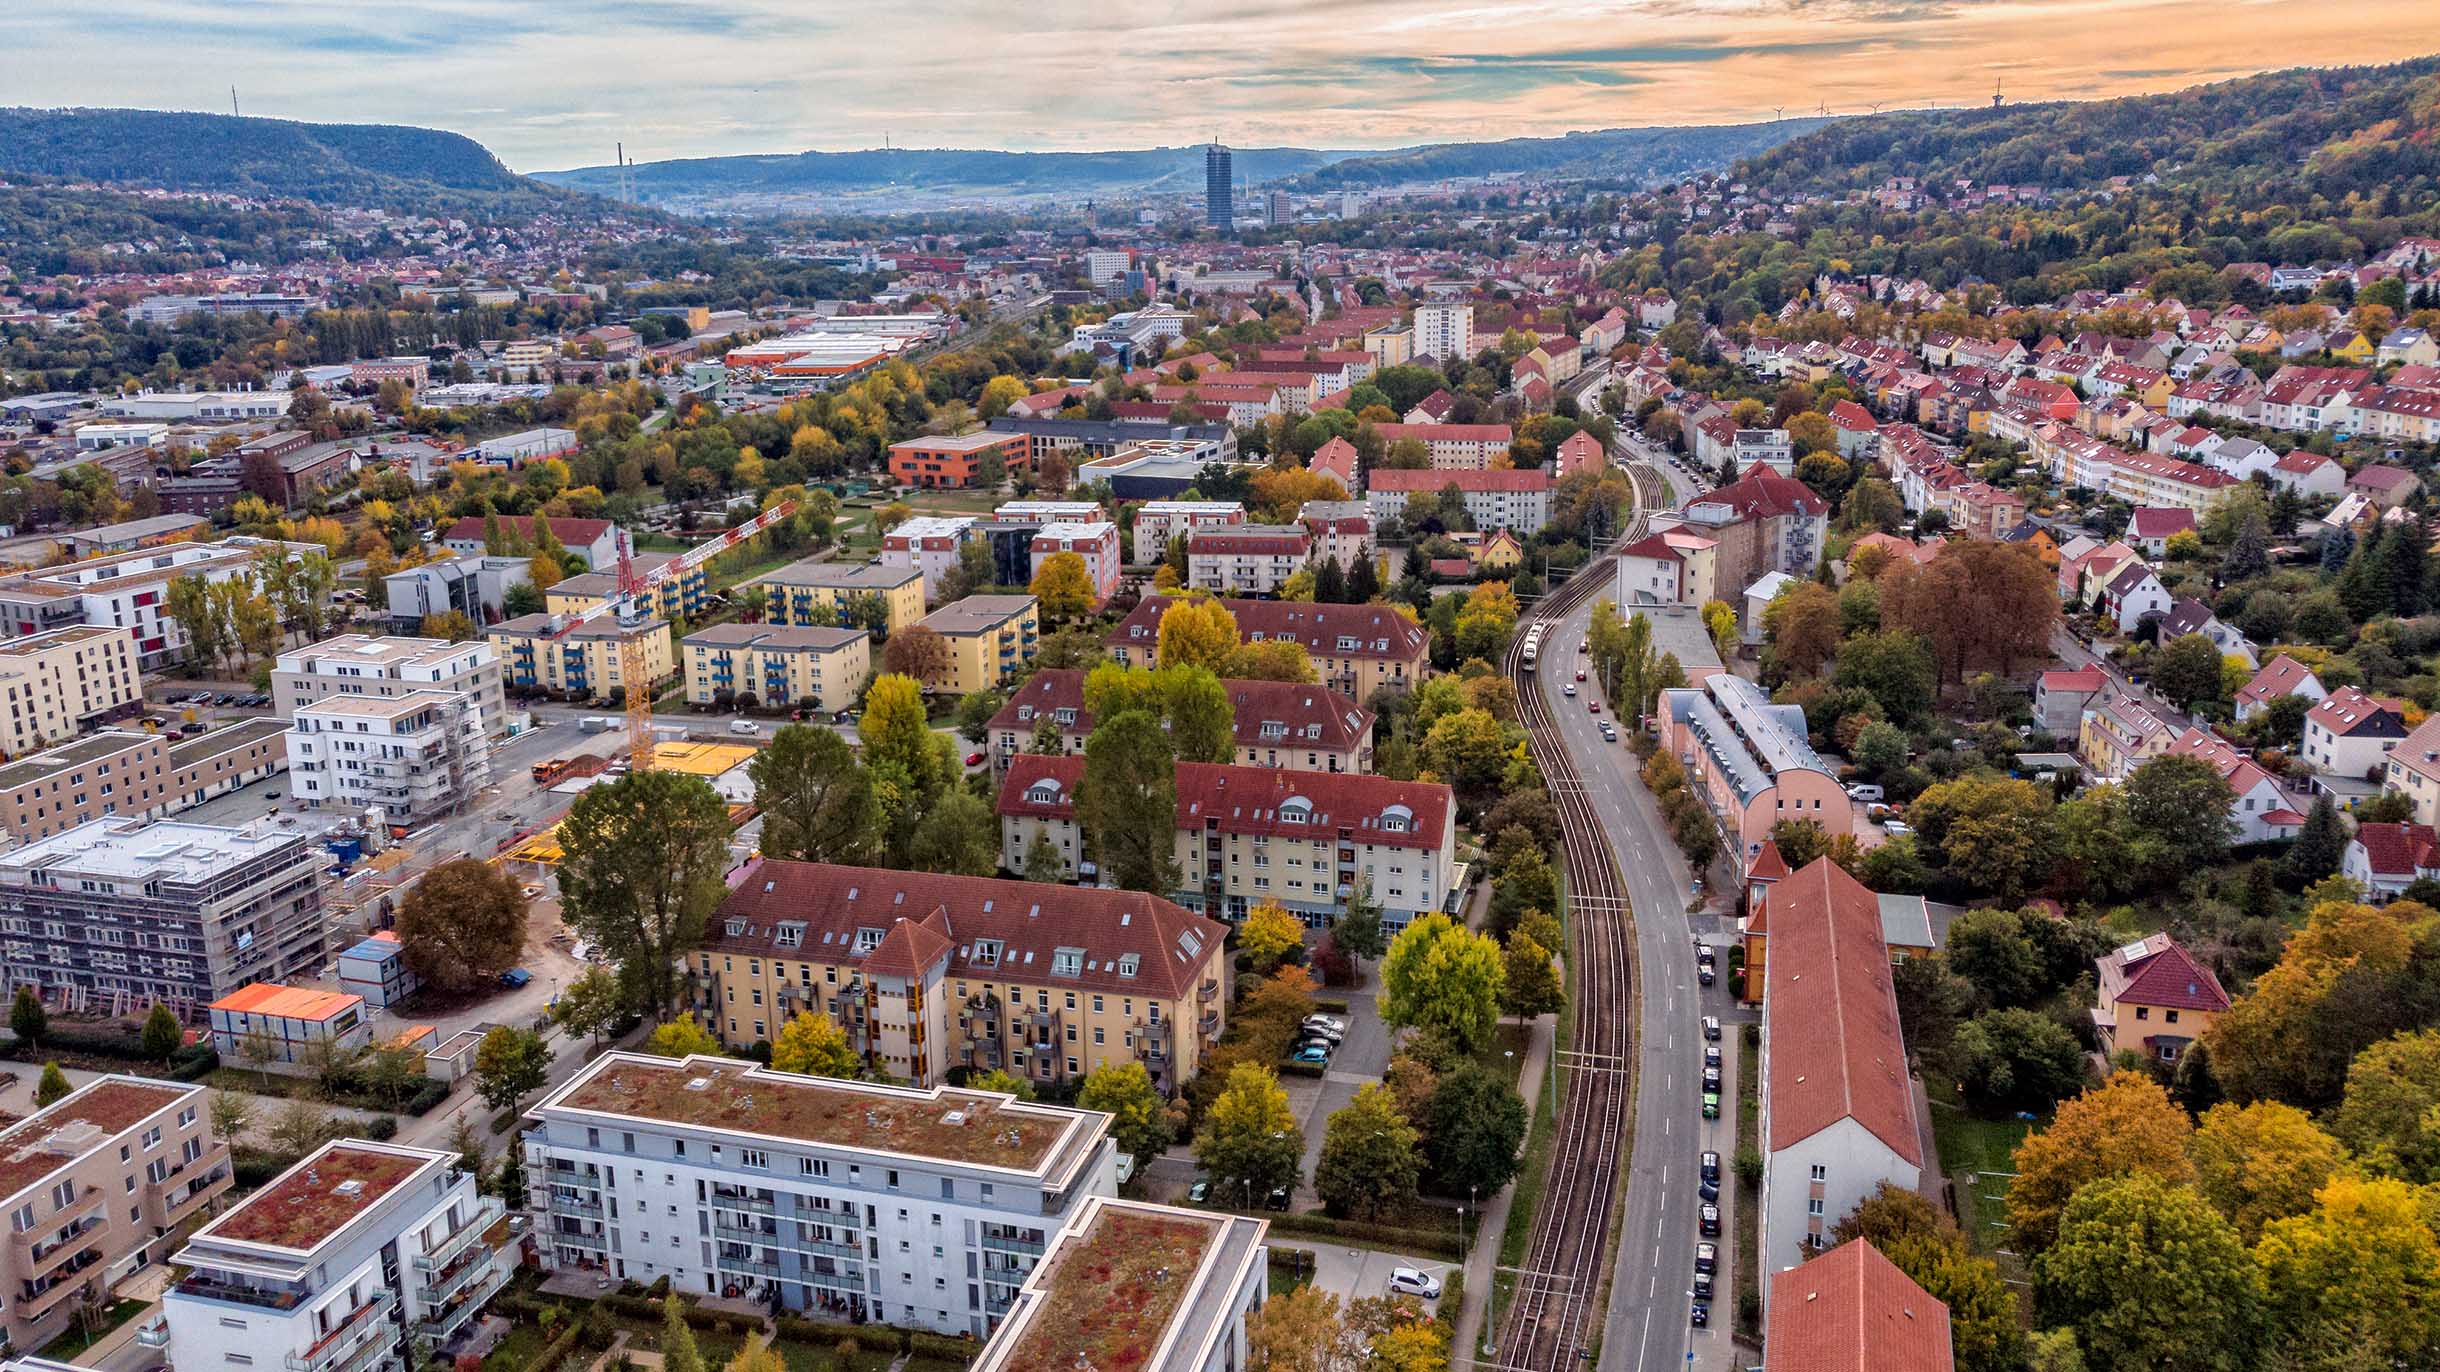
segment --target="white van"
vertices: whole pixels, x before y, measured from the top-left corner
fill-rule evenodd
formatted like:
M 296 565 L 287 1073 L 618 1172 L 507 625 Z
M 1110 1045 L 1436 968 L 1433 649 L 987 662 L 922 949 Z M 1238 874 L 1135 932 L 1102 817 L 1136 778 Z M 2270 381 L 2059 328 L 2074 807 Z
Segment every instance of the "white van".
M 759 736 L 761 732 L 761 725 L 755 721 L 739 719 L 730 722 L 728 727 L 730 734 L 744 736 Z

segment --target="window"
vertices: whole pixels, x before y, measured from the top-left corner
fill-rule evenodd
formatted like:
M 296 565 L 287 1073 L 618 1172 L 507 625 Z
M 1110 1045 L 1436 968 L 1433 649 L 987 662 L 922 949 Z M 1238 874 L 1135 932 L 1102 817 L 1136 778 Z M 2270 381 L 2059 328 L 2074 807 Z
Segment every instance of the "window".
M 1810 1180 L 1814 1182 L 1826 1182 L 1826 1166 L 1822 1164 L 1813 1164 L 1810 1168 Z
M 1129 953 L 1121 956 L 1117 963 L 1118 975 L 1124 978 L 1137 977 L 1140 966 L 1140 958 L 1138 954 Z M 1096 1009 L 1099 1009 L 1099 998 L 1096 997 Z
M 1809 1198 L 1807 1205 L 1807 1213 L 1812 1216 L 1822 1216 L 1825 1212 L 1824 1201 L 1820 1198 Z
M 739 1162 L 742 1167 L 769 1170 L 769 1158 L 766 1151 L 754 1149 L 740 1149 Z
M 2147 1020 L 2149 1016 L 2149 1007 L 2139 1006 L 2135 1010 L 2135 1017 L 2138 1021 Z
M 2178 1023 L 2180 1012 L 2176 1009 L 2166 1009 L 2164 1013 L 2164 1019 L 2166 1023 L 2173 1024 Z
M 1084 957 L 1084 951 L 1079 948 L 1059 948 L 1054 951 L 1051 974 L 1057 976 L 1076 976 L 1081 974 Z

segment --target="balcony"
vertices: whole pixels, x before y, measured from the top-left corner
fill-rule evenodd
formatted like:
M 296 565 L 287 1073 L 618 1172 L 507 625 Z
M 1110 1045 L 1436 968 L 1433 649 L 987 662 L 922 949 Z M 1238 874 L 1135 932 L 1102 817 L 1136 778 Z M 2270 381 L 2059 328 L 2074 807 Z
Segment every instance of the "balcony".
M 477 1247 L 461 1254 L 460 1260 L 451 1266 L 425 1278 L 418 1303 L 429 1308 L 445 1303 L 454 1295 L 480 1280 L 488 1269 L 498 1266 L 491 1249 Z
M 827 1272 L 808 1268 L 789 1278 L 812 1286 L 846 1294 L 861 1295 L 868 1294 L 862 1270 L 851 1272 Z
M 178 1283 L 174 1290 L 183 1296 L 234 1303 L 278 1311 L 293 1310 L 304 1301 L 306 1293 L 294 1288 L 272 1288 L 225 1280 L 197 1273 Z
M 545 1232 L 548 1239 L 557 1245 L 577 1248 L 606 1254 L 608 1250 L 606 1237 L 602 1235 L 563 1230 L 550 1230 Z
M 412 1262 L 416 1270 L 428 1272 L 444 1269 L 505 1214 L 504 1202 L 495 1197 L 484 1197 L 475 1206 L 472 1217 L 462 1226 L 443 1238 L 428 1251 L 414 1256 Z
M 1199 1003 L 1210 1004 L 1216 997 L 1219 987 L 1218 979 L 1207 979 L 1199 987 L 1197 993 L 1197 999 Z
M 368 1342 L 380 1341 L 385 1348 L 395 1344 L 395 1330 L 382 1318 L 398 1299 L 395 1291 L 383 1290 L 345 1316 L 317 1341 L 302 1352 L 288 1354 L 284 1362 L 291 1372 L 336 1372 L 365 1348 Z
M 774 1201 L 769 1199 L 759 1199 L 742 1192 L 725 1191 L 715 1188 L 710 1193 L 709 1202 L 713 1208 L 773 1216 L 778 1212 Z
M 53 1271 L 59 1270 L 82 1250 L 95 1248 L 110 1227 L 108 1219 L 97 1215 L 79 1226 L 74 1234 L 55 1243 L 34 1250 L 25 1273 L 28 1279 L 37 1279 Z
M 547 1208 L 549 1213 L 598 1220 L 604 1216 L 605 1208 L 602 1202 L 585 1199 L 558 1191 L 553 1191 L 548 1198 Z
M 767 1230 L 749 1225 L 739 1224 L 715 1214 L 711 1224 L 712 1235 L 715 1239 L 744 1244 L 778 1245 L 786 1241 L 777 1229 Z
M 509 1279 L 509 1268 L 496 1261 L 474 1265 L 475 1269 L 486 1273 L 457 1300 L 446 1308 L 428 1314 L 416 1324 L 417 1331 L 437 1344 L 445 1342 L 467 1323 Z
M 58 1268 L 51 1278 L 52 1284 L 38 1293 L 21 1297 L 16 1307 L 17 1317 L 28 1322 L 37 1321 L 66 1303 L 66 1299 L 76 1293 L 83 1284 L 77 1279 L 81 1274 L 100 1265 L 106 1260 L 99 1247 L 90 1247 L 75 1252 L 74 1259 Z
M 781 1267 L 777 1262 L 763 1261 L 740 1255 L 725 1253 L 715 1253 L 714 1263 L 716 1270 L 727 1273 L 771 1279 L 777 1279 L 781 1274 Z
M 995 1234 L 986 1229 L 980 1237 L 980 1246 L 985 1250 L 1034 1256 L 1038 1257 L 1046 1251 L 1046 1242 L 1042 1240 L 1031 1240 L 1016 1236 Z
M 83 1195 L 51 1217 L 32 1228 L 15 1233 L 12 1238 L 18 1248 L 38 1260 L 50 1251 L 50 1238 L 62 1229 L 77 1224 L 85 1218 L 100 1214 L 105 1208 L 107 1193 L 100 1187 L 88 1187 Z

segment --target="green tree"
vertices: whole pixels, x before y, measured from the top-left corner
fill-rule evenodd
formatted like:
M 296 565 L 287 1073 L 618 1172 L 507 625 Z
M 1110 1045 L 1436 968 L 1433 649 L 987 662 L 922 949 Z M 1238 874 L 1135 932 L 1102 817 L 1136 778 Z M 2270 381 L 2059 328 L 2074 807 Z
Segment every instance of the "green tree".
M 2161 645 L 2154 654 L 2149 679 L 2150 685 L 2163 696 L 2183 709 L 2191 710 L 2199 703 L 2221 699 L 2221 656 L 2218 647 L 2201 634 L 2187 634 Z
M 661 1056 L 679 1058 L 697 1055 L 718 1055 L 724 1050 L 717 1036 L 697 1021 L 694 1011 L 685 1011 L 675 1018 L 657 1026 L 646 1041 L 646 1051 Z
M 2350 837 L 2331 797 L 2326 793 L 2316 795 L 2299 835 L 2283 859 L 2290 881 L 2309 885 L 2339 871 Z
M 762 816 L 761 848 L 765 856 L 789 860 L 855 864 L 871 854 L 874 818 L 872 783 L 844 738 L 829 729 L 791 723 L 776 730 L 768 746 L 757 753 L 747 769 L 755 785 L 757 807 Z
M 1430 728 L 1423 742 L 1423 760 L 1441 780 L 1464 794 L 1481 797 L 1499 786 L 1509 754 L 1508 739 L 1499 722 L 1485 710 L 1466 708 L 1441 717 Z
M 1966 910 L 1952 922 L 1946 950 L 1947 967 L 1971 983 L 1988 1004 L 1997 1007 L 2023 1006 L 2048 993 L 2041 956 L 2025 933 L 2025 917 L 2017 911 L 1992 907 Z
M 2331 1120 L 2332 1132 L 2372 1168 L 2418 1183 L 2440 1182 L 2440 1029 L 2396 1034 L 2372 1045 L 2358 1055 L 2348 1069 L 2343 1097 Z
M 1499 1005 L 1503 1013 L 1525 1019 L 1557 1012 L 1565 997 L 1552 953 L 1521 927 L 1510 931 L 1503 954 L 1504 976 Z
M 1037 829 L 1024 854 L 1021 876 L 1025 881 L 1040 883 L 1059 883 L 1066 876 L 1066 862 L 1056 846 L 1050 841 L 1047 831 Z
M 1866 691 L 1892 722 L 1910 728 L 1928 720 L 1935 702 L 1937 682 L 1936 667 L 1930 647 L 1921 636 L 1903 629 L 1894 628 L 1850 637 L 1839 649 L 1831 680 L 1838 687 Z
M 1985 1109 L 2044 1109 L 2075 1090 L 2084 1077 L 2083 1054 L 2073 1035 L 2054 1020 L 2028 1009 L 2001 1009 L 1977 1016 L 1956 1030 L 1948 1056 L 1959 1083 L 1969 1097 Z
M 690 1327 L 684 1321 L 684 1310 L 674 1291 L 663 1298 L 663 1323 L 659 1346 L 664 1372 L 707 1372 Z
M 545 1084 L 551 1056 L 539 1036 L 530 1031 L 510 1026 L 496 1026 L 486 1034 L 477 1047 L 476 1066 L 478 1093 L 488 1107 L 498 1110 L 513 1107 L 522 1097 Z
M 2073 1326 L 2089 1364 L 2097 1369 L 2195 1369 L 2199 1372 L 2237 1372 L 2257 1366 L 2252 1354 L 2264 1292 L 2261 1274 L 2242 1246 L 2235 1229 L 2189 1187 L 2170 1184 L 2151 1174 L 2104 1177 L 2076 1191 L 2061 1215 L 2057 1240 L 2033 1260 L 2037 1304 L 2043 1324 Z
M 782 1025 L 773 1045 L 771 1064 L 778 1071 L 851 1080 L 861 1075 L 863 1065 L 842 1028 L 825 1014 L 807 1010 L 799 1012 Z
M 1101 1067 L 1088 1074 L 1076 1099 L 1080 1108 L 1105 1112 L 1112 1116 L 1111 1133 L 1119 1148 L 1141 1162 L 1168 1146 L 1169 1130 L 1164 1103 L 1146 1068 L 1140 1062 L 1130 1061 Z
M 35 1104 L 38 1110 L 47 1108 L 72 1093 L 73 1089 L 56 1060 L 45 1064 L 40 1074 L 35 1093 Z
M 1221 680 L 1208 669 L 1197 665 L 1164 668 L 1154 673 L 1155 690 L 1177 760 L 1228 764 L 1235 760 L 1236 742 L 1234 707 Z
M 1206 1112 L 1194 1148 L 1199 1163 L 1225 1196 L 1247 1203 L 1278 1187 L 1294 1185 L 1303 1151 L 1302 1137 L 1283 1091 L 1270 1070 L 1256 1062 L 1240 1062 L 1230 1068 L 1223 1088 Z
M 216 1089 L 212 1094 L 210 1109 L 213 1134 L 225 1142 L 239 1143 L 253 1118 L 254 1110 L 251 1097 L 235 1091 Z
M 1399 1111 L 1389 1089 L 1378 1082 L 1361 1087 L 1349 1105 L 1331 1114 L 1326 1123 L 1322 1150 L 1315 1172 L 1314 1185 L 1331 1214 L 1369 1220 L 1400 1209 L 1413 1198 L 1421 1171 L 1420 1134 Z
M 1377 959 L 1386 951 L 1387 943 L 1382 923 L 1383 907 L 1372 897 L 1368 877 L 1360 872 L 1344 907 L 1329 929 L 1336 948 L 1353 958 Z
M 939 796 L 918 824 L 908 843 L 908 866 L 914 870 L 989 877 L 997 870 L 999 833 L 998 822 L 989 804 L 967 791 L 955 788 Z
M 2026 781 L 1965 778 L 1929 787 L 1910 806 L 1908 816 L 1926 858 L 1972 889 L 1991 892 L 2008 902 L 2047 874 L 2055 860 L 2057 840 L 2049 791 Z
M 2199 1193 L 2235 1224 L 2242 1239 L 2253 1243 L 2267 1223 L 2311 1210 L 2315 1193 L 2345 1164 L 2346 1150 L 2302 1111 L 2282 1103 L 2263 1101 L 2241 1106 L 2223 1102 L 2208 1109 L 2187 1145 Z
M 2234 791 L 2211 763 L 2191 756 L 2163 756 L 2151 758 L 2134 769 L 2123 786 L 2125 815 L 2138 835 L 2154 841 L 2170 872 L 2181 873 L 2207 869 L 2225 858 L 2234 835 Z
M 1174 756 L 1169 738 L 1152 712 L 1129 709 L 1112 718 L 1099 718 L 1086 746 L 1086 766 L 1077 806 L 1080 828 L 1107 878 L 1122 888 L 1166 896 L 1178 889 L 1180 879 L 1175 854 L 1177 805 Z
M 617 974 L 608 967 L 596 966 L 587 969 L 562 991 L 551 1008 L 552 1018 L 565 1032 L 598 1042 L 600 1036 L 619 1022 L 624 1010 L 623 998 Z
M 142 1027 L 140 1042 L 146 1058 L 165 1063 L 184 1043 L 183 1029 L 176 1014 L 166 1003 L 155 1002 Z
M 1436 1187 L 1451 1194 L 1468 1187 L 1486 1196 L 1507 1185 L 1515 1175 L 1529 1120 L 1521 1095 L 1505 1076 L 1471 1060 L 1463 1060 L 1437 1078 L 1429 1099 L 1427 1156 Z
M 397 931 L 407 965 L 421 980 L 445 992 L 461 994 L 492 982 L 516 964 L 525 947 L 527 903 L 518 880 L 499 866 L 462 856 L 430 868 L 409 891 L 398 912 Z
M 1380 1014 L 1391 1025 L 1439 1031 L 1463 1052 L 1477 1052 L 1491 1042 L 1507 974 L 1498 944 L 1487 936 L 1465 929 L 1437 911 L 1414 921 L 1393 940 L 1381 964 Z
M 722 897 L 731 831 L 726 803 L 704 779 L 657 769 L 633 773 L 581 793 L 558 830 L 563 857 L 559 872 L 564 919 L 582 936 L 598 944 L 619 964 L 630 1007 L 660 1016 L 677 999 L 677 964 L 699 941 L 706 918 Z
M 21 984 L 16 991 L 12 1004 L 10 1026 L 17 1043 L 23 1046 L 38 1047 L 48 1031 L 47 1011 L 33 986 Z

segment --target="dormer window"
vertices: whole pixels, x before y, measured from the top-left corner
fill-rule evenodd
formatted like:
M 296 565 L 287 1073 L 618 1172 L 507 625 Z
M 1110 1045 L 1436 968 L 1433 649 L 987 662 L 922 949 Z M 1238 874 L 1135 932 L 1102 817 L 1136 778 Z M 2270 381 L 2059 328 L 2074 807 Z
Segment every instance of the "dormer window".
M 781 922 L 777 927 L 776 943 L 779 948 L 795 948 L 802 944 L 807 925 L 801 922 Z
M 743 936 L 746 928 L 746 921 L 739 919 L 732 919 L 725 922 L 725 933 L 731 937 Z
M 1077 721 L 1078 713 L 1075 708 L 1063 707 L 1054 711 L 1054 720 L 1063 727 L 1073 726 Z
M 1118 974 L 1123 978 L 1133 978 L 1138 975 L 1140 960 L 1139 954 L 1129 953 L 1121 956 L 1117 963 Z
M 977 939 L 973 946 L 972 958 L 976 965 L 987 968 L 996 966 L 1000 958 L 1002 947 L 1001 941 L 994 939 Z
M 1016 713 L 1016 720 L 1021 723 L 1031 721 L 1034 717 L 1035 711 L 1031 705 L 1020 705 Z
M 861 927 L 857 930 L 854 951 L 857 955 L 869 953 L 881 943 L 885 935 L 885 930 L 871 927 Z
M 1077 948 L 1059 948 L 1054 950 L 1050 973 L 1055 976 L 1079 976 L 1083 970 L 1084 950 Z
M 1057 783 L 1046 781 L 1029 788 L 1027 792 L 1027 802 L 1036 805 L 1054 805 L 1060 800 L 1060 793 Z
M 1285 802 L 1276 813 L 1281 824 L 1294 825 L 1303 825 L 1311 822 L 1311 814 L 1310 803 L 1300 797 Z

